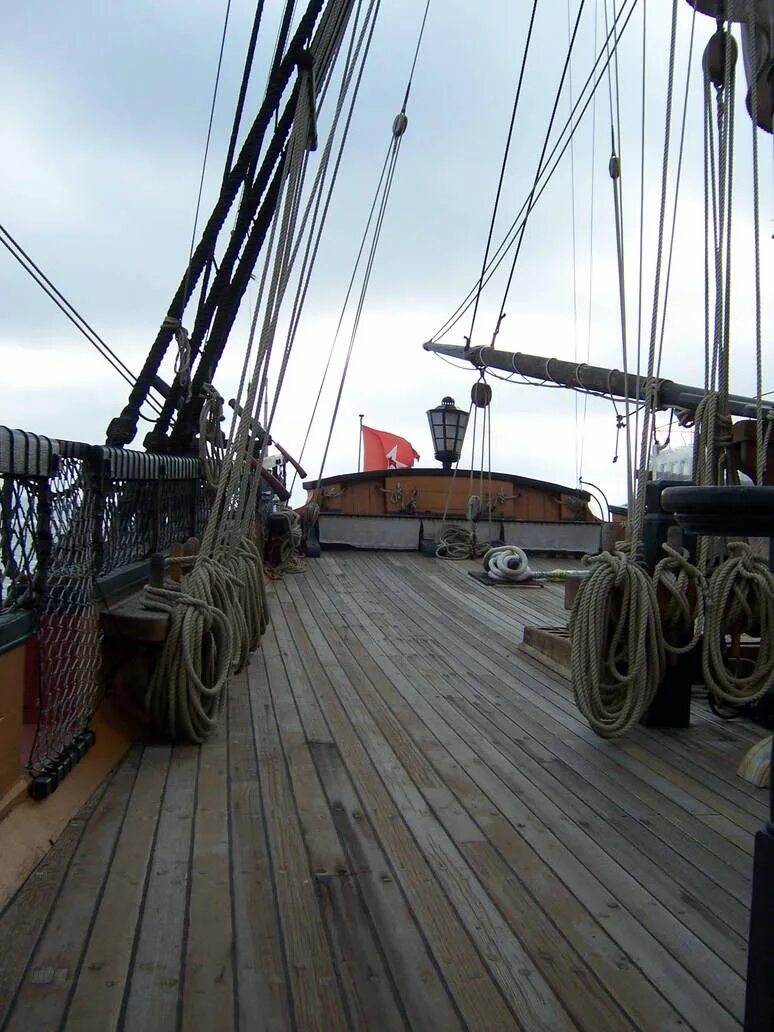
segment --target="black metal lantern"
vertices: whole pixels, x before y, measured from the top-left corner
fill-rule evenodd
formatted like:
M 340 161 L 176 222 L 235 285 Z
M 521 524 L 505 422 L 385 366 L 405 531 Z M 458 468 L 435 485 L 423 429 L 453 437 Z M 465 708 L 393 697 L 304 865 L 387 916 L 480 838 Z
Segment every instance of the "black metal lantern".
M 441 404 L 433 409 L 428 410 L 427 414 L 433 441 L 436 460 L 442 463 L 444 470 L 450 470 L 452 465 L 458 462 L 461 454 L 468 418 L 468 413 L 455 407 L 454 399 L 448 396 L 443 398 Z

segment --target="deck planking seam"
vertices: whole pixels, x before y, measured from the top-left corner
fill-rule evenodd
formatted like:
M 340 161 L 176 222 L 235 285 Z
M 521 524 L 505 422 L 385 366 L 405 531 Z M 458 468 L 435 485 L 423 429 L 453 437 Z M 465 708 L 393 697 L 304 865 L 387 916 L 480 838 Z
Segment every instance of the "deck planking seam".
M 616 1011 L 617 1016 L 613 1025 L 606 1025 L 603 1020 L 600 1024 L 599 1015 L 594 1027 L 607 1027 L 620 1028 L 626 1019 L 623 1014 L 618 1009 L 618 1005 L 611 996 L 610 1001 Z M 553 932 L 548 934 L 543 933 L 543 940 L 548 947 L 558 930 L 556 925 L 547 913 L 541 911 L 553 930 Z M 381 691 L 386 687 L 382 683 L 377 687 L 371 674 L 366 673 L 365 675 L 371 683 L 372 687 L 373 698 L 378 698 Z M 477 848 L 476 843 L 463 842 L 458 844 L 463 853 L 468 852 L 468 860 L 471 861 L 470 851 Z M 572 953 L 573 962 L 578 965 L 579 969 L 575 972 L 576 976 L 583 970 L 585 966 L 578 953 L 577 954 L 573 948 Z M 587 976 L 591 978 L 597 986 L 604 994 L 604 989 L 602 984 L 591 969 L 586 969 Z M 342 654 L 345 647 L 344 643 L 339 639 L 337 655 L 340 662 L 345 663 Z M 596 1000 L 588 1001 L 587 999 L 586 1004 L 589 1012 L 594 1013 Z M 500 862 L 505 863 L 500 853 L 495 848 L 492 853 L 497 857 Z M 373 700 L 371 704 L 366 704 L 376 720 L 376 713 L 374 708 Z M 438 820 L 444 823 L 443 819 L 437 812 L 437 807 L 435 803 L 430 804 L 436 811 L 436 815 Z M 441 784 L 445 784 L 443 776 L 438 770 L 436 772 Z M 329 629 L 325 627 L 326 635 L 326 640 L 332 640 Z M 572 1010 L 573 1006 L 571 1001 L 565 1000 L 564 1005 Z M 482 847 L 486 840 L 482 833 L 477 836 L 481 841 Z M 424 793 L 427 798 L 432 789 L 425 789 Z M 354 662 L 359 662 L 353 652 L 352 657 Z M 507 916 L 500 905 L 501 912 L 506 919 Z M 488 890 L 491 898 L 492 886 L 489 886 Z M 550 954 L 550 950 L 546 949 L 546 959 Z M 499 893 L 501 899 L 504 891 L 503 888 Z M 402 762 L 406 765 L 406 759 L 402 756 Z M 345 648 L 352 649 L 351 643 Z M 354 682 L 352 674 L 349 674 L 350 678 Z M 315 618 L 320 622 L 320 616 Z M 360 693 L 362 697 L 362 689 L 359 689 Z M 362 667 L 362 659 L 359 660 Z
M 624 948 L 625 950 L 625 947 Z M 689 1009 L 689 1008 L 688 1007 L 688 1009 Z
M 112 860 L 106 869 L 105 886 L 101 901 L 95 907 L 93 927 L 87 941 L 81 968 L 66 1014 L 67 1027 L 89 1029 L 97 1019 L 103 1028 L 117 1027 L 132 967 L 131 960 L 158 823 L 159 808 L 169 771 L 171 748 L 145 746 Z M 150 839 L 143 851 L 142 836 L 136 836 L 135 819 L 138 808 L 141 815 L 144 801 L 148 803 L 153 823 Z M 125 870 L 121 873 L 120 865 L 128 862 L 131 868 L 133 853 L 136 866 L 140 868 L 142 885 L 138 892 L 131 893 L 131 872 Z M 124 939 L 116 935 L 116 916 L 118 929 L 122 927 L 121 917 L 131 929 L 131 936 Z M 156 790 L 155 784 L 159 762 L 162 769 L 161 783 Z M 105 950 L 113 965 L 104 960 Z M 108 913 L 118 906 L 119 914 Z M 116 881 L 116 865 L 119 865 L 119 877 Z
M 465 924 L 457 920 L 449 922 L 445 916 L 448 910 L 457 915 L 445 890 L 427 864 L 426 858 L 387 784 L 377 760 L 369 752 L 353 723 L 353 717 L 339 695 L 341 685 L 336 677 L 339 691 L 330 680 L 332 671 L 326 671 L 325 678 L 319 683 L 317 693 L 346 762 L 352 779 L 360 785 L 360 796 L 370 812 L 373 826 L 385 852 L 391 859 L 420 926 L 424 927 L 429 942 L 437 944 L 443 942 L 445 949 L 435 955 L 467 1024 L 475 1028 L 489 1029 L 493 1019 L 498 1027 L 510 1027 L 512 1015 L 498 983 L 492 977 Z M 487 983 L 495 995 L 489 995 L 483 1011 Z M 482 982 L 483 974 L 476 974 L 478 964 L 482 973 L 486 972 L 487 982 Z M 423 882 L 425 891 L 420 894 L 415 887 Z M 472 976 L 476 983 L 475 991 L 470 983 Z
M 282 633 L 282 621 L 276 620 L 263 645 L 265 657 L 279 658 L 286 679 L 273 678 L 269 683 L 280 746 L 283 752 L 289 786 L 294 800 L 308 865 L 346 1017 L 350 1027 L 367 1027 L 404 1028 L 405 1023 L 395 985 L 378 938 L 374 934 L 356 878 L 349 869 L 345 850 L 335 825 L 311 750 L 311 743 L 334 746 L 329 734 L 319 735 L 320 724 L 314 721 L 319 736 L 311 738 L 305 728 L 300 710 L 305 678 L 300 655 L 294 655 Z
M 79 847 L 89 821 L 115 775 L 115 770 L 109 774 L 92 794 L 77 815 L 69 820 L 62 835 L 53 846 L 51 852 L 38 863 L 0 913 L 0 1015 L 0 1028 L 5 1028 L 5 1024 L 12 1011 L 32 958 L 43 934 L 48 918 L 66 878 L 72 859 Z M 45 903 L 44 908 L 37 910 L 32 903 L 41 890 Z M 21 912 L 18 919 L 15 912 L 18 908 Z
M 254 731 L 259 761 L 259 778 L 266 789 L 265 800 L 269 847 L 275 856 L 275 875 L 280 917 L 285 935 L 295 1021 L 304 1029 L 333 1029 L 349 1027 L 348 1003 L 342 992 L 340 974 L 336 969 L 318 899 L 314 876 L 309 866 L 301 822 L 282 744 L 272 693 L 270 691 L 263 717 L 253 708 Z M 272 664 L 282 663 L 279 655 L 273 656 L 269 641 L 274 629 L 267 631 L 260 653 L 266 686 L 273 681 Z M 319 1024 L 322 1014 L 329 1025 Z
M 41 1025 L 58 1026 L 63 1022 L 75 986 L 105 884 L 139 769 L 142 748 L 134 747 L 120 764 L 85 826 L 77 848 L 71 856 L 57 896 L 46 917 L 43 928 L 20 981 L 4 1028 L 26 1032 L 27 1028 Z M 66 916 L 61 912 L 71 901 L 65 899 L 66 887 L 77 872 L 77 866 L 88 854 L 92 838 L 97 838 L 96 827 L 102 817 L 110 830 L 106 840 L 95 842 L 93 846 L 106 845 L 106 866 L 100 878 L 98 868 L 95 872 L 98 880 L 97 891 L 91 899 L 83 904 L 76 924 L 71 920 L 72 912 L 56 928 L 55 923 Z M 43 958 L 58 961 L 64 960 L 69 952 L 73 954 L 72 968 L 46 966 L 43 970 L 53 977 L 38 984 L 54 987 L 36 992 L 32 988 L 35 972 L 32 966 Z M 114 795 L 118 797 L 124 782 L 128 782 L 123 804 L 116 798 L 115 814 L 111 814 L 110 806 Z M 79 879 L 74 899 L 77 903 L 85 879 Z M 66 980 L 71 970 L 74 974 L 68 986 Z M 57 950 L 56 939 L 62 936 L 62 942 Z M 60 971 L 65 977 L 57 982 Z M 66 985 L 66 992 L 57 992 Z
M 150 1027 L 179 1027 L 181 1018 L 184 955 L 187 945 L 187 919 L 196 793 L 201 750 L 198 746 L 175 744 L 172 749 L 169 771 L 158 816 L 158 825 L 135 936 L 135 949 L 120 1022 L 120 1028 L 145 1032 Z
M 262 788 L 258 772 L 258 748 L 253 728 L 253 696 L 247 670 L 237 675 L 230 687 L 228 700 L 229 714 L 243 717 L 244 734 L 238 742 L 231 739 L 229 760 L 232 790 L 232 817 L 234 833 L 231 863 L 233 871 L 239 853 L 240 864 L 247 862 L 246 870 L 233 874 L 233 891 L 236 920 L 234 924 L 237 988 L 237 1027 L 249 1029 L 254 1022 L 246 1020 L 250 1004 L 262 1009 L 262 1020 L 265 1028 L 275 1030 L 297 1027 L 293 1006 L 288 955 L 280 914 L 277 885 Z M 250 887 L 253 882 L 253 866 L 259 868 L 263 860 L 266 872 L 265 882 L 260 882 L 263 902 L 270 896 L 270 907 L 258 907 L 254 919 L 249 919 Z M 257 802 L 261 834 L 260 842 L 240 831 L 242 824 L 253 815 L 250 804 Z M 240 761 L 240 754 L 251 755 L 253 761 L 251 777 L 233 778 L 234 769 Z M 256 964 L 248 965 L 249 958 L 259 958 L 261 962 L 256 973 Z M 236 904 L 244 892 L 244 911 Z M 256 948 L 256 931 L 259 935 L 260 949 Z M 281 989 L 276 989 L 281 973 Z M 251 977 L 246 976 L 244 965 Z M 246 944 L 243 950 L 240 941 Z
M 222 1032 L 228 1032 L 233 1026 L 228 1019 L 233 1017 L 233 938 L 231 894 L 228 788 L 228 721 L 226 712 L 204 750 L 200 748 L 195 795 L 186 912 L 185 947 L 181 969 L 181 1008 L 178 1027 L 194 1030 L 217 1027 Z
M 182 927 L 180 943 L 179 977 L 177 999 L 177 1015 L 176 1028 L 181 1030 L 183 1026 L 184 996 L 184 991 L 187 978 L 187 959 L 189 943 L 190 919 L 190 907 L 193 883 L 193 874 L 200 777 L 202 762 L 202 750 L 200 746 L 196 750 L 196 766 L 193 784 L 188 850 L 187 871 L 185 883 L 185 890 L 182 908 Z
M 308 740 L 314 763 L 344 851 L 357 876 L 367 918 L 383 956 L 407 1024 L 410 1010 L 414 1016 L 413 1027 L 428 1027 L 429 1015 L 433 1014 L 433 1026 L 444 1032 L 455 1027 L 462 1020 L 452 995 L 434 958 L 421 926 L 417 921 L 390 858 L 380 846 L 377 830 L 367 816 L 367 809 L 354 785 L 340 751 L 333 739 L 319 700 L 309 682 L 310 691 L 294 691 L 296 705 Z M 408 919 L 396 926 L 394 912 L 389 914 L 389 935 L 385 923 L 387 902 L 382 898 L 396 893 Z M 300 659 L 310 650 L 316 660 L 316 653 L 310 640 L 299 635 L 292 638 Z M 374 870 L 360 866 L 354 852 L 356 846 L 361 858 L 368 854 L 372 863 L 383 870 L 378 881 Z M 332 797 L 334 787 L 342 797 L 349 799 L 349 813 L 341 799 Z M 411 954 L 414 966 L 407 970 L 406 952 Z M 277 620 L 274 629 L 281 633 L 281 621 Z M 375 911 L 381 912 L 383 921 L 377 921 Z
M 403 806 L 399 804 L 382 773 L 382 765 L 375 760 L 354 723 L 351 708 L 345 705 L 336 686 L 331 679 L 329 670 L 323 670 L 323 676 L 328 680 L 332 696 L 348 724 L 352 735 L 365 756 L 370 778 L 378 785 L 388 801 L 394 815 L 402 824 L 410 842 L 450 909 L 457 917 L 456 928 L 460 929 L 476 953 L 485 969 L 490 968 L 481 951 L 476 945 L 465 922 L 461 920 L 443 882 L 437 878 L 417 838 L 406 817 Z M 505 1006 L 509 1006 L 505 999 L 498 981 L 489 972 L 490 982 Z M 361 797 L 366 811 L 373 810 L 373 805 L 369 806 L 367 798 Z M 413 908 L 414 918 L 421 924 L 416 905 L 416 896 Z M 395 862 L 395 853 L 393 852 L 393 870 L 401 871 L 401 865 Z M 374 820 L 370 821 L 378 837 L 379 823 Z M 404 894 L 409 895 L 407 884 L 404 879 L 403 886 Z M 407 796 L 404 801 L 406 809 L 411 806 L 410 800 Z M 293 637 L 298 639 L 300 628 L 295 628 L 296 633 Z M 450 979 L 446 979 L 447 985 L 451 991 Z M 365 783 L 361 777 L 360 782 Z

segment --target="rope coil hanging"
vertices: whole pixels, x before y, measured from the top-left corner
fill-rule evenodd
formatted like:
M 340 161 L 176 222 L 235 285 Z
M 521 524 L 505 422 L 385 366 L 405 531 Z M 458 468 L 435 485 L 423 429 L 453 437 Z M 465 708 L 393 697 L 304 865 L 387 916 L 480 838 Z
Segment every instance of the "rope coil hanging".
M 590 570 L 588 578 L 581 583 L 570 618 L 572 683 L 576 704 L 595 732 L 603 738 L 613 738 L 624 734 L 636 724 L 652 702 L 662 678 L 665 664 L 665 653 L 653 583 L 644 569 L 623 551 L 587 557 L 584 561 Z
M 753 701 L 761 697 L 774 682 L 774 576 L 763 560 L 753 556 L 747 543 L 735 540 L 728 545 L 729 557 L 714 569 L 709 581 L 706 624 L 702 652 L 702 671 L 708 689 L 721 701 L 734 705 Z M 740 674 L 738 669 L 740 657 L 736 646 L 743 634 L 760 639 L 752 668 L 747 675 Z M 725 641 L 729 635 L 732 639 L 730 653 Z
M 687 548 L 675 548 L 665 543 L 661 547 L 666 554 L 656 565 L 653 575 L 653 585 L 656 598 L 660 605 L 661 623 L 665 649 L 671 655 L 681 655 L 689 653 L 702 637 L 704 631 L 707 585 L 705 577 L 689 560 Z

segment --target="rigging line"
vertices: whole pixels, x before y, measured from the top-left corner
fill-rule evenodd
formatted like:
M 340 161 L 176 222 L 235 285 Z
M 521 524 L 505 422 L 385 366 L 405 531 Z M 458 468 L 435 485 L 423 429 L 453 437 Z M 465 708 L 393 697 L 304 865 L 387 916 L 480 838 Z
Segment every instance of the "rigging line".
M 559 152 L 539 192 L 538 198 L 549 182 L 568 146 L 569 141 L 577 130 L 583 117 L 596 93 L 610 59 L 610 53 L 608 47 L 603 47 L 599 51 L 572 110 L 549 155 L 548 160 L 554 160 L 555 155 Z M 515 218 L 492 257 L 485 281 L 486 285 L 512 246 L 520 225 L 519 221 L 527 206 L 526 198 Z M 434 335 L 432 339 L 440 339 L 454 326 L 469 308 L 477 288 L 477 281 L 454 312 Z M 620 40 L 636 6 L 637 0 L 633 0 L 619 35 Z M 607 58 L 591 88 L 588 97 L 584 97 L 605 54 Z M 562 139 L 570 127 L 570 138 L 562 144 Z M 580 113 L 573 125 L 573 117 L 579 109 Z M 623 8 L 618 17 L 623 16 Z
M 257 0 L 251 33 L 246 54 L 242 78 L 232 125 L 232 129 L 224 165 L 224 181 L 230 171 L 237 143 L 246 96 L 253 65 L 256 46 L 260 28 L 265 0 Z
M 757 133 L 758 111 L 758 94 L 757 77 L 753 75 L 750 87 L 750 110 L 752 126 L 753 226 L 755 325 L 756 385 L 756 484 L 761 487 L 764 483 L 767 454 L 762 406 L 763 388 L 761 295 L 759 164 Z M 751 64 L 753 68 L 757 68 L 757 38 L 754 26 L 750 34 Z M 774 24 L 774 9 L 771 17 Z
M 546 161 L 553 161 L 553 165 L 545 175 L 535 199 L 537 201 L 549 183 L 568 147 L 573 135 L 577 131 L 588 108 L 595 96 L 610 58 L 609 54 L 588 94 L 584 96 L 596 73 L 597 67 L 605 54 L 604 46 L 600 51 L 573 108 Z M 527 207 L 528 199 L 525 199 L 515 218 L 492 257 L 485 281 L 486 286 L 508 253 L 521 226 L 520 220 Z M 437 340 L 446 335 L 470 308 L 477 288 L 477 280 L 463 300 L 431 339 Z M 637 0 L 632 0 L 619 35 L 620 41 L 637 5 Z M 562 142 L 569 128 L 570 136 Z M 573 117 L 577 112 L 578 116 L 573 124 Z M 623 17 L 623 7 L 618 17 Z
M 354 266 L 324 369 L 301 449 L 300 462 L 307 444 L 313 423 L 317 412 L 347 308 L 380 194 L 385 177 L 387 175 L 386 192 L 389 194 L 402 135 L 397 138 L 397 147 L 393 125 L 393 134 L 390 140 Z M 429 6 L 428 0 L 421 25 L 410 71 L 408 87 L 410 86 L 416 66 L 420 45 L 423 37 Z M 336 175 L 342 155 L 344 142 L 348 133 L 353 111 L 355 98 L 353 97 L 334 174 Z M 366 49 L 366 55 L 370 48 L 380 4 L 376 2 Z M 386 209 L 386 196 L 375 225 L 376 240 L 377 242 Z M 322 471 L 331 437 L 338 407 L 337 399 L 336 408 L 329 432 L 328 443 L 318 479 L 322 479 Z M 370 278 L 370 271 L 375 253 L 376 241 L 373 245 L 365 277 Z M 364 67 L 365 54 L 355 89 L 355 95 L 359 89 Z M 348 356 L 352 350 L 357 329 L 356 325 L 351 338 Z M 405 115 L 405 110 L 409 92 L 407 88 L 401 113 Z M 326 215 L 331 198 L 333 186 L 331 185 L 325 209 Z M 359 312 L 365 299 L 366 279 L 360 301 Z M 343 376 L 345 378 L 349 360 L 347 356 Z M 290 489 L 295 485 L 297 474 L 294 474 Z M 391 156 L 393 156 L 391 170 L 387 171 Z M 339 389 L 339 399 L 343 388 L 343 379 Z M 366 26 L 371 11 L 366 17 Z M 360 317 L 358 312 L 357 323 Z
M 320 401 L 338 339 L 344 319 L 351 294 L 368 237 L 371 224 L 381 194 L 383 182 L 386 174 L 392 151 L 392 141 L 391 139 L 383 164 L 370 210 L 355 261 L 353 270 L 342 305 L 321 381 L 306 432 L 298 461 L 302 461 L 303 452 L 308 442 L 312 426 Z
M 392 140 L 393 151 L 378 215 L 375 223 L 373 238 L 368 258 L 347 352 L 334 407 L 327 439 L 317 481 L 317 488 L 319 489 L 342 396 L 350 361 L 369 284 L 382 227 L 402 140 L 402 136 Z
M 187 296 L 192 257 L 196 243 L 196 237 L 208 157 L 222 65 L 223 56 L 232 0 L 227 0 L 226 8 L 220 46 L 212 98 L 198 190 L 194 216 L 185 282 L 184 296 Z
M 586 0 L 581 0 L 569 47 L 561 75 L 543 144 L 532 188 L 530 193 L 527 210 L 524 217 L 502 301 L 497 326 L 502 319 L 506 303 L 525 233 L 528 218 L 536 202 L 535 195 L 549 142 L 550 136 L 571 58 Z
M 335 187 L 356 103 L 380 8 L 380 0 L 371 0 L 356 44 L 357 32 L 353 32 L 342 78 L 334 121 L 334 129 L 329 135 L 312 192 L 317 195 L 314 212 L 309 230 L 308 240 L 290 320 L 280 375 L 280 384 L 283 379 L 297 331 Z M 321 215 L 320 210 L 323 194 L 322 188 L 328 165 L 335 132 L 346 94 L 359 61 L 359 68 Z M 331 350 L 318 391 L 318 401 L 326 378 L 332 354 Z M 268 424 L 273 421 L 279 397 L 276 391 Z M 313 416 L 309 422 L 299 461 L 301 462 Z M 354 30 L 358 27 L 362 5 L 360 0 Z M 307 209 L 301 231 L 303 235 L 308 213 Z M 291 492 L 297 476 L 297 470 L 291 484 Z M 360 54 L 365 39 L 365 46 L 361 59 Z
M 405 113 L 413 80 L 413 76 L 415 71 L 426 23 L 430 5 L 430 0 L 427 0 L 420 29 L 415 49 L 410 71 L 401 111 Z
M 385 173 L 392 143 L 391 141 L 387 151 L 379 182 L 355 263 L 355 267 L 350 281 L 319 386 L 317 395 L 307 427 L 298 462 L 302 460 L 329 371 L 334 351 L 343 320 L 348 301 L 353 285 L 375 208 L 379 189 Z M 354 111 L 355 103 L 360 87 L 365 66 L 365 55 L 360 67 L 341 140 L 324 208 L 320 227 L 314 249 L 313 261 L 316 256 L 333 194 L 334 185 L 337 178 Z M 366 55 L 370 49 L 380 4 L 378 2 L 374 11 L 366 47 Z M 295 470 L 291 484 L 292 493 L 298 474 Z M 368 23 L 367 15 L 363 33 Z
M 570 144 L 571 212 L 571 242 L 573 275 L 572 280 L 573 334 L 573 359 L 577 365 L 578 359 L 578 297 L 577 264 L 576 190 L 575 171 L 575 148 L 573 139 Z M 580 477 L 579 460 L 579 400 L 577 395 L 574 399 L 575 461 L 575 469 L 576 479 Z M 571 111 L 573 106 L 573 89 L 572 66 L 570 66 L 568 80 Z M 570 0 L 567 0 L 566 10 L 567 14 L 567 29 L 569 37 L 571 23 L 570 8 Z
M 677 10 L 678 0 L 673 0 L 669 55 L 663 156 L 654 291 L 648 359 L 648 384 L 645 391 L 646 405 L 643 415 L 643 430 L 640 443 L 639 480 L 633 521 L 631 527 L 630 539 L 634 548 L 640 543 L 644 516 L 645 498 L 645 483 L 649 456 L 651 417 L 656 401 L 653 377 L 655 366 L 657 322 L 662 265 L 664 224 L 665 218 L 671 133 L 674 68 L 677 27 Z
M 594 226 L 596 175 L 596 134 L 597 112 L 597 94 L 595 90 L 592 100 L 590 196 L 589 201 L 589 256 L 588 301 L 586 333 L 586 363 L 590 363 L 594 278 Z M 582 476 L 585 447 L 585 432 L 588 409 L 588 396 L 584 393 L 582 397 L 582 427 L 578 466 L 579 476 Z M 593 52 L 597 52 L 599 25 L 599 0 L 596 0 L 594 12 L 594 39 Z
M 640 208 L 639 231 L 638 270 L 637 351 L 636 374 L 638 378 L 635 394 L 635 402 L 637 406 L 635 413 L 634 439 L 639 441 L 639 413 L 642 354 L 643 283 L 644 273 L 644 219 L 645 197 L 645 136 L 646 114 L 646 68 L 647 46 L 647 6 L 643 4 L 641 59 L 641 113 L 640 136 Z
M 224 188 L 231 169 L 234 155 L 236 148 L 246 96 L 253 65 L 255 51 L 264 5 L 264 0 L 257 0 L 256 8 L 246 54 L 241 82 L 226 157 L 224 163 L 224 171 L 221 189 Z M 213 244 L 213 251 L 207 263 L 203 273 L 195 322 L 198 320 L 207 295 L 212 265 L 216 267 Z
M 694 5 L 690 37 L 680 138 L 675 183 L 675 189 L 669 250 L 665 280 L 664 297 L 661 318 L 660 336 L 656 366 L 656 377 L 660 377 L 669 293 L 677 220 L 678 203 L 683 163 L 690 81 L 692 68 L 692 59 L 695 34 L 696 10 Z
M 0 224 L 0 242 L 28 274 L 84 337 L 125 381 L 130 385 L 134 385 L 135 379 L 131 371 L 116 354 L 64 296 L 2 224 Z M 149 398 L 149 403 L 154 407 L 161 408 L 155 398 Z
M 495 196 L 476 295 L 468 338 L 468 345 L 472 341 L 478 308 L 483 286 L 496 219 L 511 145 L 516 116 L 518 109 L 537 8 L 537 0 L 533 0 L 533 4 L 526 38 L 521 63 L 502 162 Z
M 623 194 L 620 167 L 621 134 L 620 129 L 620 95 L 618 73 L 617 41 L 614 41 L 614 58 L 613 67 L 614 75 L 611 75 L 609 64 L 607 74 L 610 118 L 611 152 L 610 172 L 613 182 L 617 255 L 618 261 L 619 295 L 623 371 L 628 380 L 628 343 L 626 302 L 625 243 L 623 208 Z M 633 467 L 630 399 L 627 394 L 624 400 L 624 411 L 627 481 L 627 500 L 630 511 L 633 503 Z M 606 30 L 608 25 L 607 0 L 603 3 Z M 615 116 L 613 102 L 613 78 L 615 82 Z M 613 0 L 613 15 L 617 9 Z M 620 429 L 620 416 L 618 419 Z

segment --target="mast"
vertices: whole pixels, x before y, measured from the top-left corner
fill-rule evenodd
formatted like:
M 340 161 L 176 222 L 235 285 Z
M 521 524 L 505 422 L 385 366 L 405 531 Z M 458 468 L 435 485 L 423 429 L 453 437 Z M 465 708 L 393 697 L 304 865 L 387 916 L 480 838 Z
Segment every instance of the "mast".
M 631 373 L 626 374 L 616 369 L 571 362 L 556 358 L 509 352 L 481 346 L 468 348 L 429 341 L 423 345 L 424 350 L 455 359 L 469 361 L 474 368 L 482 370 L 490 368 L 509 373 L 516 373 L 538 384 L 548 382 L 583 392 L 619 399 L 644 400 L 649 386 L 648 378 Z M 656 378 L 655 383 L 656 407 L 660 409 L 674 408 L 694 412 L 706 393 L 703 388 L 683 384 L 664 378 Z M 729 395 L 728 414 L 740 417 L 755 418 L 758 411 L 756 399 L 740 395 Z M 764 413 L 774 413 L 774 403 L 764 401 L 761 406 Z

